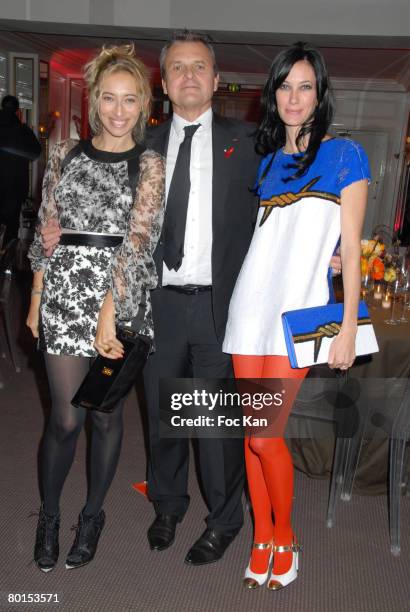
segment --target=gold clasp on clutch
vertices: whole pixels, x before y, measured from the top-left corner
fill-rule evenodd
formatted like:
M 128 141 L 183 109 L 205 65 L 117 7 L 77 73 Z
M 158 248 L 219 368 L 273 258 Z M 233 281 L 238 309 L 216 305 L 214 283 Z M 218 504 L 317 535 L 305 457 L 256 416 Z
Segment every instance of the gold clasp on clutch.
M 107 376 L 111 376 L 113 374 L 114 370 L 110 368 L 106 367 L 103 367 L 102 372 L 103 375 Z

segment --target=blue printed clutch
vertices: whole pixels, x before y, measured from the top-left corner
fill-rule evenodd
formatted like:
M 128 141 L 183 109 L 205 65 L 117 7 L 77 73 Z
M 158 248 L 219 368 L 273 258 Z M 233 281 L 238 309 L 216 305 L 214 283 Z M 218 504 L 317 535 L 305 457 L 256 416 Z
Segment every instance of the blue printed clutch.
M 289 359 L 292 368 L 301 368 L 328 362 L 329 349 L 332 341 L 340 330 L 343 318 L 343 303 L 339 303 L 285 312 L 281 315 Z M 373 326 L 365 303 L 362 300 L 359 304 L 358 317 L 358 329 L 356 337 L 356 356 L 371 354 L 379 350 Z

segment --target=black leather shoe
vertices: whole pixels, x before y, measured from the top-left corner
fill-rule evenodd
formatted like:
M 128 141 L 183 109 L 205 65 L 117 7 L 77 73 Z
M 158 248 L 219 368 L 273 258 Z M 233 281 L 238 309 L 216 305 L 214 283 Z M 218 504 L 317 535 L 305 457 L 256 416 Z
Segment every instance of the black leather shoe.
M 175 538 L 176 525 L 181 519 L 176 515 L 158 514 L 147 532 L 148 539 L 151 550 L 155 550 L 159 551 L 167 549 L 173 542 Z
M 70 550 L 66 560 L 66 569 L 71 569 L 83 566 L 87 564 L 94 558 L 99 540 L 105 521 L 105 514 L 102 509 L 96 516 L 88 516 L 81 512 L 79 516 L 78 523 L 76 527 L 76 534 L 74 542 Z
M 39 569 L 44 572 L 48 572 L 53 569 L 57 562 L 59 554 L 59 537 L 60 515 L 47 515 L 44 510 L 43 505 L 41 505 L 37 527 L 34 554 L 34 560 Z
M 192 565 L 201 565 L 215 562 L 222 558 L 223 555 L 226 550 L 235 537 L 235 535 L 229 536 L 216 532 L 213 530 L 208 528 L 194 544 L 189 551 L 185 559 L 185 563 Z

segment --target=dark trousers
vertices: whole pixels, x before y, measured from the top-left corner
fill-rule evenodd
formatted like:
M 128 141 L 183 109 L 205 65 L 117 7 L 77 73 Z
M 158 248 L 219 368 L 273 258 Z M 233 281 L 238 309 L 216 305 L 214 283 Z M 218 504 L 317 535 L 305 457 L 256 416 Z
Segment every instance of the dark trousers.
M 186 377 L 209 378 L 232 378 L 231 355 L 224 354 L 216 337 L 212 313 L 212 296 L 211 291 L 190 295 L 181 294 L 164 288 L 152 291 L 152 302 L 154 321 L 156 351 L 149 357 L 144 373 L 145 389 L 149 414 L 150 452 L 148 467 L 148 493 L 157 513 L 173 514 L 183 518 L 190 500 L 187 491 L 189 452 L 189 440 L 185 438 L 177 439 L 161 438 L 159 434 L 159 382 L 161 378 Z M 198 438 L 199 467 L 204 494 L 209 511 L 206 521 L 208 527 L 228 535 L 233 535 L 242 527 L 243 515 L 241 498 L 244 484 L 243 439 Z

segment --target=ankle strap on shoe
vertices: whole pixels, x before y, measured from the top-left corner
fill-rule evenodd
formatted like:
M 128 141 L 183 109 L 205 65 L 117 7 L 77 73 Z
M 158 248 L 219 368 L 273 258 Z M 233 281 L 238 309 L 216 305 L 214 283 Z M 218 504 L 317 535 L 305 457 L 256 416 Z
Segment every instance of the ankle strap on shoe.
M 254 542 L 253 544 L 253 548 L 260 550 L 264 550 L 268 549 L 272 547 L 272 542 L 264 543 L 258 543 Z
M 291 545 L 274 545 L 273 547 L 273 551 L 276 552 L 282 553 L 283 552 L 299 552 L 303 550 L 303 546 L 298 543 L 293 542 Z

